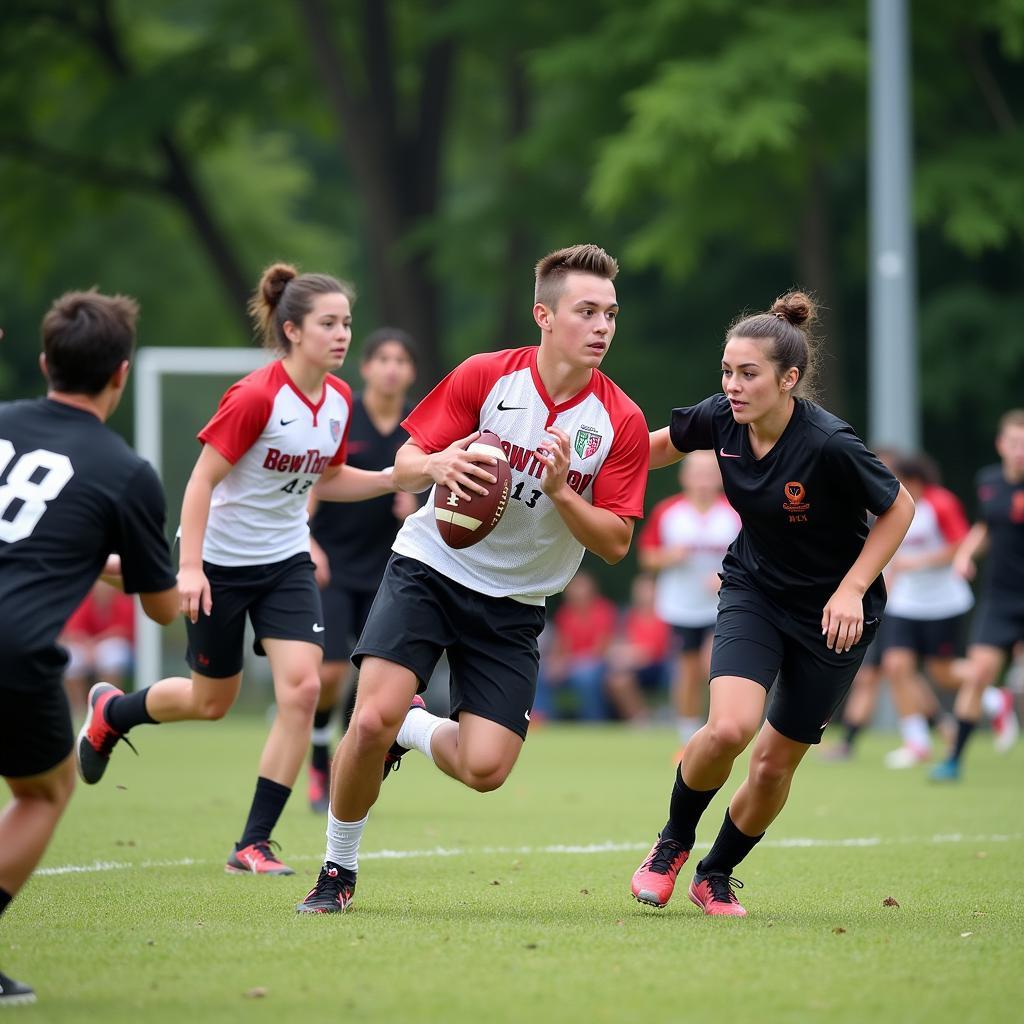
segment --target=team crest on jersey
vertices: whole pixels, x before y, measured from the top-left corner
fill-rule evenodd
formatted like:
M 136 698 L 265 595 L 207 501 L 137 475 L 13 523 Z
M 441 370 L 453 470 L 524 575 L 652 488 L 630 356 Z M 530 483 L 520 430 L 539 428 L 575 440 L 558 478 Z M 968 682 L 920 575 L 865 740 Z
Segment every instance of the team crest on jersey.
M 341 425 L 340 421 L 332 418 L 329 421 L 330 434 L 333 441 L 338 442 L 341 435 Z
M 805 495 L 805 489 L 803 484 L 797 481 L 790 481 L 785 484 L 784 492 L 786 499 L 783 505 L 784 509 L 789 512 L 803 512 L 809 509 L 809 503 L 804 501 Z
M 592 428 L 587 426 L 581 426 L 577 431 L 574 444 L 575 450 L 581 459 L 591 458 L 599 449 L 602 441 L 602 435 Z

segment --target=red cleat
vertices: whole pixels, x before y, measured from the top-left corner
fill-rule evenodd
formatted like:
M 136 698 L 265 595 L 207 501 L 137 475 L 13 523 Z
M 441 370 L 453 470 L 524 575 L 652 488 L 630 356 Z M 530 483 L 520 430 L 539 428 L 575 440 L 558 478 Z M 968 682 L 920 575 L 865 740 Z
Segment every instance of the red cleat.
M 78 773 L 86 784 L 94 784 L 100 781 L 108 765 L 112 750 L 116 743 L 125 737 L 106 722 L 105 711 L 106 705 L 115 697 L 124 695 L 122 690 L 106 682 L 98 682 L 90 689 L 87 701 L 87 716 L 77 738 L 75 750 Z
M 229 874 L 242 874 L 251 873 L 259 875 L 280 876 L 292 875 L 296 872 L 278 859 L 273 851 L 271 841 L 258 841 L 244 847 L 233 850 L 225 866 L 225 872 Z
M 687 860 L 690 852 L 674 841 L 662 839 L 660 835 L 648 856 L 633 875 L 631 888 L 633 896 L 640 902 L 657 907 L 664 907 L 671 897 L 678 872 Z
M 315 813 L 323 814 L 327 813 L 330 803 L 330 795 L 328 790 L 329 776 L 327 772 L 310 766 L 308 781 L 308 797 L 311 809 Z
M 747 912 L 739 902 L 733 890 L 743 887 L 743 883 L 723 873 L 714 873 L 704 874 L 696 873 L 687 893 L 693 903 L 702 908 L 705 914 L 711 916 L 746 916 Z
M 401 760 L 404 754 L 408 753 L 408 749 L 400 745 L 396 741 L 391 747 L 385 757 L 383 769 L 383 778 L 385 779 L 393 770 L 397 771 L 399 769 Z M 412 699 L 410 706 L 410 711 L 416 708 L 425 709 L 426 707 L 424 700 L 417 694 Z

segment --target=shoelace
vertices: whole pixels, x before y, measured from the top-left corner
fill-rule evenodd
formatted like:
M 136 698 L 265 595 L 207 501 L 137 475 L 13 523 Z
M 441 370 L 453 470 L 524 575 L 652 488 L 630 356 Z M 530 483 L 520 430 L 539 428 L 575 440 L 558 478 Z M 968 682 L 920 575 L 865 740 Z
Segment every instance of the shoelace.
M 325 863 L 312 893 L 321 896 L 329 894 L 332 898 L 336 898 L 339 893 L 347 889 L 351 889 L 351 883 L 342 878 L 340 871 L 334 868 L 328 868 Z
M 274 849 L 280 850 L 280 845 L 277 841 L 270 839 L 271 840 L 259 841 L 251 844 L 254 849 L 267 860 L 273 861 L 277 863 L 281 863 L 280 858 L 275 854 Z
M 122 741 L 138 756 L 138 751 L 130 740 L 127 735 L 118 733 L 108 726 L 108 730 L 101 743 L 98 749 L 98 755 L 109 758 L 113 748 L 119 740 Z
M 743 889 L 743 884 L 739 879 L 723 874 L 708 874 L 706 879 L 715 902 L 730 903 L 735 903 L 739 902 L 733 890 L 734 888 Z
M 683 847 L 674 841 L 670 840 L 660 841 L 650 858 L 648 869 L 654 873 L 667 874 L 672 868 L 673 862 L 683 851 Z

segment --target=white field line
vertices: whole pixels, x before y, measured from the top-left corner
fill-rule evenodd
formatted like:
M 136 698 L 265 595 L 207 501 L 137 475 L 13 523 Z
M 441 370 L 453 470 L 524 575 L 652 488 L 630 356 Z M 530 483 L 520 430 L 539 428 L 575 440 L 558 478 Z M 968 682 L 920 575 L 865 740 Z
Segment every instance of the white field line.
M 590 855 L 610 853 L 647 851 L 649 843 L 607 841 L 600 843 L 575 845 L 561 844 L 534 846 L 437 847 L 428 849 L 408 850 L 387 849 L 360 853 L 360 860 L 420 859 L 488 855 Z M 952 833 L 920 837 L 885 838 L 873 837 L 826 839 L 792 837 L 763 841 L 762 846 L 780 848 L 865 848 L 902 845 L 981 844 L 1016 842 L 1024 840 L 1024 833 L 970 835 Z M 137 862 L 98 860 L 90 863 L 61 865 L 38 869 L 34 874 L 41 876 L 155 869 L 173 867 L 218 865 L 220 861 L 181 858 L 164 860 L 145 860 Z M 295 862 L 320 862 L 321 856 L 299 855 L 286 858 Z M 698 843 L 695 848 L 708 849 L 711 843 Z

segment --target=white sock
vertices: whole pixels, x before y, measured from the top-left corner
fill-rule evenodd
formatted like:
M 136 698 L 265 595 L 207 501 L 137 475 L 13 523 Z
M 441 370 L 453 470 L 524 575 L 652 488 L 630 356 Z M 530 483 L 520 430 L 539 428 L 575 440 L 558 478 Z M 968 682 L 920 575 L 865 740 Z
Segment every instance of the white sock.
M 920 750 L 926 750 L 930 748 L 930 737 L 927 722 L 923 715 L 915 714 L 900 719 L 900 729 L 904 745 Z
M 703 725 L 702 719 L 695 717 L 691 717 L 681 716 L 677 718 L 677 728 L 680 740 L 685 745 Z
M 397 744 L 408 749 L 417 749 L 433 762 L 434 758 L 431 749 L 431 739 L 437 728 L 448 720 L 431 714 L 424 709 L 416 707 L 409 710 L 397 736 Z
M 313 745 L 326 746 L 330 746 L 332 731 L 330 724 L 322 728 L 314 728 L 311 733 L 311 742 Z
M 985 713 L 988 717 L 993 718 L 1000 714 L 1004 708 L 1004 700 L 1002 695 L 1002 691 L 995 687 L 989 686 L 983 691 L 982 700 L 982 706 Z
M 325 859 L 347 870 L 354 872 L 358 871 L 358 850 L 368 815 L 356 822 L 344 822 L 335 818 L 332 812 L 328 810 L 327 841 Z

